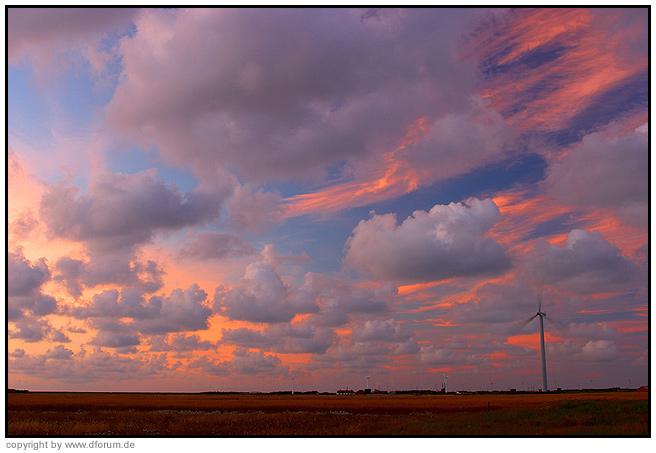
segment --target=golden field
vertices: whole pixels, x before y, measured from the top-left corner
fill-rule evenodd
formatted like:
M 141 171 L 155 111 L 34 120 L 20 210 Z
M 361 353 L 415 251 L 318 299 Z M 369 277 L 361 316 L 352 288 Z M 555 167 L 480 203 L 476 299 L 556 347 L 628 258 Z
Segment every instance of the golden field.
M 7 436 L 124 436 L 128 437 L 171 436 L 392 436 L 649 436 L 649 393 L 627 392 L 610 392 L 522 394 L 504 394 L 500 393 L 457 395 L 357 395 L 353 396 L 268 394 L 245 395 L 237 394 L 155 394 L 133 393 L 11 393 L 7 395 Z

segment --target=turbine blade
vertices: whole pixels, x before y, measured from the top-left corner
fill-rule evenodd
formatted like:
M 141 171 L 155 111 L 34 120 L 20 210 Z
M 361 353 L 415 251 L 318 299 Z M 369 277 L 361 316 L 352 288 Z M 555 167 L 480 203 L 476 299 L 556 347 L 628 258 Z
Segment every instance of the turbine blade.
M 516 329 L 518 332 L 524 329 L 532 320 L 538 316 L 537 314 L 536 314 L 531 317 L 523 321 L 519 322 Z
M 538 293 L 538 309 L 539 313 L 541 311 L 542 299 L 542 292 L 541 289 Z
M 544 319 L 549 323 L 554 326 L 559 330 L 562 331 L 564 330 L 566 326 L 562 323 L 559 321 L 552 319 L 554 318 L 549 317 L 546 315 L 544 315 Z

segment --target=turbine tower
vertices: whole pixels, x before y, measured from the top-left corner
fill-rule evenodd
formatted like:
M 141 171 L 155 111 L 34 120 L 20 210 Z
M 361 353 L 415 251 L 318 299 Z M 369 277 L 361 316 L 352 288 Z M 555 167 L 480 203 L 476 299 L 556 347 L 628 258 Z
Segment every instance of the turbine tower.
M 293 377 L 291 378 L 292 382 L 292 395 L 294 395 L 294 383 L 295 377 Z
M 535 317 L 539 317 L 540 325 L 540 335 L 541 357 L 541 387 L 543 392 L 548 391 L 547 379 L 546 362 L 546 352 L 544 334 L 544 319 L 547 315 L 541 310 L 542 300 L 542 293 L 541 289 L 538 293 L 538 310 L 536 314 L 527 320 L 529 322 L 535 318 Z

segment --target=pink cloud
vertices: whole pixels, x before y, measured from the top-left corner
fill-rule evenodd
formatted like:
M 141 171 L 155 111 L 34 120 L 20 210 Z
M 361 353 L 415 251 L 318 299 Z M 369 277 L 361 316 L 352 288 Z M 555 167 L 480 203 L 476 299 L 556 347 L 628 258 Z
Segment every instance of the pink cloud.
M 193 9 L 185 11 L 142 10 L 135 20 L 136 34 L 121 41 L 119 52 L 124 66 L 122 79 L 106 109 L 110 123 L 120 132 L 147 147 L 155 145 L 172 164 L 191 164 L 200 179 L 210 180 L 219 168 L 233 168 L 250 183 L 302 177 L 318 177 L 323 167 L 345 160 L 367 160 L 374 162 L 384 153 L 394 151 L 409 126 L 422 116 L 439 119 L 446 113 L 469 105 L 474 85 L 473 68 L 457 60 L 454 50 L 458 31 L 451 25 L 471 19 L 465 11 L 407 11 L 392 19 L 384 15 L 361 22 L 359 15 L 347 10 L 243 10 Z M 382 34 L 381 23 L 395 24 Z
M 41 317 L 58 312 L 58 304 L 57 299 L 43 292 L 43 287 L 52 277 L 45 258 L 40 259 L 33 264 L 23 256 L 23 252 L 20 248 L 14 252 L 9 252 L 7 258 L 7 286 L 8 298 L 7 303 L 8 321 L 16 321 Z M 21 332 L 25 333 L 26 324 L 22 324 Z M 42 328 L 37 330 L 41 332 Z
M 108 33 L 127 30 L 137 10 L 126 8 L 7 8 L 8 17 L 7 39 L 8 59 L 13 65 L 27 60 L 34 66 L 40 78 L 45 78 L 49 71 L 62 69 L 71 57 L 65 53 L 72 50 L 81 52 L 97 73 L 104 71 L 107 61 L 113 58 L 109 53 L 100 50 L 101 39 Z
M 355 269 L 379 278 L 409 282 L 441 280 L 461 276 L 500 274 L 510 268 L 510 262 L 502 246 L 485 235 L 499 218 L 499 210 L 491 200 L 469 199 L 466 204 L 455 203 L 434 206 L 429 212 L 416 211 L 398 226 L 395 214 L 373 215 L 371 219 L 361 221 L 347 242 L 345 264 Z
M 229 289 L 222 287 L 216 289 L 214 310 L 232 319 L 266 323 L 289 322 L 298 314 L 318 312 L 318 307 L 315 300 L 316 294 L 305 285 L 301 287 L 296 287 L 285 284 L 270 262 L 259 261 L 248 265 L 243 276 L 233 288 Z
M 209 192 L 198 188 L 183 194 L 174 186 L 170 186 L 149 171 L 135 174 L 105 174 L 94 180 L 86 193 L 80 194 L 79 188 L 62 183 L 49 187 L 42 197 L 40 205 L 40 218 L 47 224 L 49 233 L 55 237 L 84 242 L 91 251 L 106 251 L 128 250 L 137 245 L 148 242 L 156 231 L 171 231 L 187 226 L 200 224 L 218 217 L 225 192 Z
M 613 208 L 621 218 L 630 224 L 645 226 L 647 222 L 648 202 L 648 158 L 648 135 L 647 126 L 645 125 L 635 130 L 619 136 L 598 132 L 587 135 L 565 156 L 551 164 L 547 172 L 547 177 L 544 183 L 548 191 L 565 204 L 582 207 L 602 208 L 609 207 Z
M 254 247 L 241 236 L 233 233 L 219 232 L 208 230 L 199 233 L 190 240 L 183 243 L 178 252 L 179 256 L 185 259 L 194 260 L 222 260 L 254 254 Z
M 228 213 L 225 221 L 233 228 L 238 231 L 244 231 L 254 233 L 263 233 L 282 221 L 283 209 L 281 205 L 282 197 L 278 194 L 270 192 L 265 192 L 261 189 L 254 192 L 249 185 L 240 186 L 238 185 L 235 189 L 234 193 L 225 201 L 225 207 Z

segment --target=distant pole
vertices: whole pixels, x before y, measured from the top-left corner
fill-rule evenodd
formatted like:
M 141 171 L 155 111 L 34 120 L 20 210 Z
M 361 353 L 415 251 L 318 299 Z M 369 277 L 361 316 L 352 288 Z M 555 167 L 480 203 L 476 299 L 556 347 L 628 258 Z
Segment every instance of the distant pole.
M 291 378 L 292 382 L 292 395 L 294 395 L 294 383 L 295 377 L 293 377 Z
M 367 387 L 365 388 L 369 389 L 370 388 L 369 385 L 369 376 L 367 376 L 366 380 L 367 378 Z

